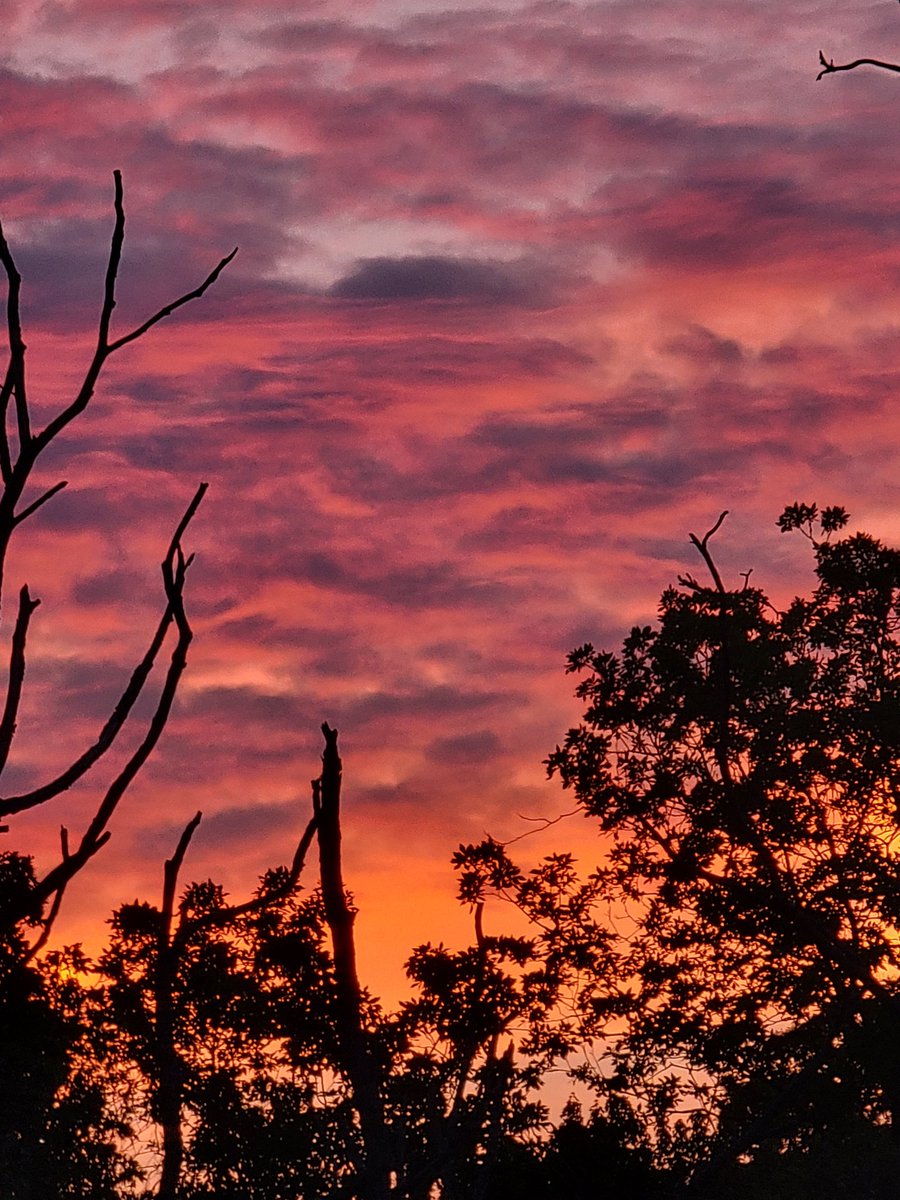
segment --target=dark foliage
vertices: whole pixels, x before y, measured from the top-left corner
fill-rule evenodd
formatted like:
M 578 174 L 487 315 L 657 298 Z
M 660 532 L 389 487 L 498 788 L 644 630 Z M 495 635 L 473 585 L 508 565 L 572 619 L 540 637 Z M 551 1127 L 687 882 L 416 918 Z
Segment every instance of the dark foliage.
M 848 522 L 844 511 L 797 504 L 785 510 L 778 525 L 805 533 L 813 551 L 817 583 L 814 592 L 778 611 L 758 587 L 725 588 L 704 540 L 694 539 L 711 573 L 709 586 L 687 575 L 662 595 L 658 626 L 634 629 L 617 656 L 585 646 L 571 654 L 569 669 L 583 675 L 577 694 L 586 704 L 584 718 L 548 762 L 609 838 L 608 864 L 601 873 L 603 895 L 637 921 L 619 968 L 629 996 L 627 1032 L 617 1047 L 618 1075 L 673 1127 L 679 1110 L 692 1109 L 696 1146 L 715 1131 L 716 1149 L 706 1174 L 763 1145 L 810 1147 L 832 1121 L 900 1124 L 900 997 L 896 973 L 900 895 L 895 864 L 900 827 L 900 644 L 900 553 L 862 532 L 831 540 Z

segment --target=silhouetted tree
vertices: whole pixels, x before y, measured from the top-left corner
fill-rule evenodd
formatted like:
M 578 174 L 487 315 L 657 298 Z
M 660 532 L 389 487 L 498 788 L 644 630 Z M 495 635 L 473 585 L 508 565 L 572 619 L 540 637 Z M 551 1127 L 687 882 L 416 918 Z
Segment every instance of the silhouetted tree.
M 63 829 L 61 861 L 22 895 L 19 905 L 8 904 L 1 916 L 9 925 L 34 913 L 35 907 L 54 901 L 43 929 L 47 934 L 67 883 L 108 840 L 108 823 L 118 803 L 156 745 L 167 720 L 192 636 L 183 603 L 185 576 L 191 560 L 183 554 L 181 540 L 207 488 L 202 483 L 176 529 L 162 565 L 166 607 L 147 650 L 93 744 L 53 779 L 21 795 L 6 795 L 0 798 L 0 818 L 41 806 L 64 792 L 91 770 L 113 745 L 142 692 L 169 630 L 174 627 L 176 640 L 157 702 L 139 744 L 103 794 L 93 818 L 73 850 Z M 116 300 L 116 284 L 124 240 L 125 221 L 121 175 L 115 171 L 114 223 L 95 348 L 81 385 L 71 402 L 39 431 L 33 430 L 26 371 L 26 347 L 22 334 L 20 314 L 21 278 L 0 226 L 0 258 L 7 280 L 8 362 L 0 394 L 0 585 L 2 590 L 6 554 L 14 531 L 67 485 L 64 479 L 30 500 L 25 496 L 32 475 L 45 451 L 87 407 L 106 363 L 113 354 L 135 341 L 184 304 L 203 295 L 237 251 L 223 258 L 199 287 L 169 303 L 131 331 L 114 338 L 110 331 Z M 26 641 L 32 616 L 39 603 L 24 585 L 20 591 L 17 617 L 10 638 L 10 663 L 5 701 L 0 722 L 0 777 L 7 762 L 14 737 L 25 672 Z
M 200 486 L 175 530 L 162 565 L 165 608 L 147 649 L 94 742 L 56 776 L 26 792 L 0 796 L 0 819 L 52 801 L 89 773 L 113 745 L 139 699 L 171 630 L 175 640 L 156 702 L 135 747 L 100 794 L 95 813 L 74 846 L 62 826 L 60 861 L 38 877 L 29 857 L 10 851 L 0 854 L 0 1094 L 0 1175 L 9 1196 L 47 1196 L 108 1195 L 118 1160 L 108 1138 L 114 1131 L 98 1106 L 100 1091 L 78 1065 L 84 1034 L 78 1007 L 69 1002 L 78 993 L 76 983 L 59 988 L 35 962 L 35 954 L 45 946 L 68 883 L 110 837 L 108 825 L 118 803 L 156 746 L 167 720 L 193 635 L 184 609 L 184 583 L 190 560 L 182 551 L 182 539 L 207 485 Z M 135 328 L 117 337 L 111 331 L 125 223 L 121 175 L 115 172 L 115 217 L 94 350 L 77 394 L 41 429 L 34 428 L 20 312 L 21 279 L 12 253 L 0 227 L 0 258 L 7 285 L 6 321 L 8 357 L 0 388 L 0 593 L 4 582 L 6 557 L 13 533 L 67 485 L 65 480 L 33 492 L 34 475 L 46 451 L 87 407 L 107 360 L 187 302 L 202 295 L 236 253 L 224 258 L 198 288 L 172 301 Z M 9 634 L 9 667 L 0 720 L 0 779 L 8 762 L 16 730 L 26 668 L 26 644 L 32 619 L 39 602 L 24 585 L 19 591 L 17 612 Z M 82 1150 L 67 1150 L 69 1174 L 54 1172 L 53 1147 L 65 1140 L 64 1129 L 83 1142 Z M 78 1183 L 79 1162 L 89 1173 Z
M 414 994 L 395 1014 L 386 1014 L 361 985 L 356 973 L 352 900 L 344 887 L 341 868 L 339 790 L 341 768 L 335 731 L 326 726 L 322 775 L 313 782 L 314 811 L 290 868 L 267 873 L 254 899 L 234 906 L 212 881 L 188 886 L 176 906 L 177 876 L 199 817 L 189 823 L 165 869 L 162 904 L 126 904 L 113 917 L 111 943 L 97 964 L 105 985 L 95 997 L 100 1073 L 110 1083 L 109 1108 L 123 1126 L 136 1130 L 143 1152 L 134 1158 L 159 1200 L 243 1197 L 258 1200 L 280 1197 L 422 1200 L 439 1193 L 446 1200 L 500 1200 L 515 1193 L 516 1179 L 537 1198 L 552 1173 L 540 1147 L 548 1116 L 538 1094 L 543 1075 L 584 1031 L 568 1014 L 605 970 L 606 938 L 589 916 L 597 884 L 579 884 L 568 856 L 556 856 L 529 875 L 502 872 L 502 846 L 460 848 L 461 898 L 475 909 L 475 944 L 460 951 L 427 944 L 414 951 L 407 966 Z M 497 888 L 514 899 L 535 925 L 535 937 L 492 936 L 484 930 L 484 905 Z M 299 894 L 299 870 L 314 833 L 320 837 L 320 891 Z M 377 1104 L 377 1148 L 373 1155 L 372 1103 Z M 559 1178 L 565 1154 L 559 1151 L 554 1169 Z
M 112 940 L 97 965 L 106 982 L 98 1012 L 111 1031 L 112 1075 L 130 1078 L 128 1106 L 143 1116 L 144 1144 L 159 1144 L 157 1198 L 201 1196 L 263 1198 L 285 1194 L 328 1195 L 349 1165 L 355 1139 L 344 1090 L 331 1079 L 339 1056 L 335 1046 L 333 985 L 319 898 L 298 896 L 299 878 L 316 824 L 309 821 L 290 866 L 266 873 L 255 896 L 242 904 L 227 904 L 222 889 L 210 881 L 189 885 L 175 909 L 178 874 L 200 814 L 187 826 L 165 870 L 161 907 L 137 902 L 119 908 L 112 921 Z
M 134 1168 L 118 1144 L 130 1131 L 108 1108 L 96 1074 L 97 1052 L 87 1008 L 89 1000 L 77 977 L 86 964 L 78 950 L 52 952 L 41 965 L 32 960 L 28 945 L 29 926 L 38 927 L 41 912 L 37 906 L 21 927 L 2 927 L 0 938 L 0 1173 L 4 1195 L 13 1200 L 34 1200 L 81 1196 L 112 1200 L 135 1177 Z M 34 883 L 30 860 L 8 852 L 0 857 L 0 901 L 22 906 Z
M 568 669 L 583 675 L 577 694 L 586 704 L 583 721 L 550 756 L 549 768 L 598 822 L 608 844 L 608 861 L 598 875 L 604 900 L 634 925 L 618 965 L 619 1011 L 628 1024 L 611 1054 L 607 1083 L 636 1096 L 675 1142 L 669 1150 L 703 1158 L 715 1133 L 712 1158 L 696 1172 L 695 1191 L 717 1188 L 739 1158 L 775 1146 L 804 1148 L 835 1124 L 859 1121 L 888 1126 L 900 1139 L 900 884 L 896 868 L 900 829 L 900 553 L 864 533 L 834 538 L 848 521 L 844 510 L 795 503 L 779 519 L 781 530 L 805 532 L 813 552 L 818 585 L 780 611 L 754 586 L 726 587 L 709 546 L 725 514 L 696 545 L 710 576 L 708 585 L 687 574 L 662 594 L 658 626 L 634 628 L 618 656 L 586 645 L 571 654 Z

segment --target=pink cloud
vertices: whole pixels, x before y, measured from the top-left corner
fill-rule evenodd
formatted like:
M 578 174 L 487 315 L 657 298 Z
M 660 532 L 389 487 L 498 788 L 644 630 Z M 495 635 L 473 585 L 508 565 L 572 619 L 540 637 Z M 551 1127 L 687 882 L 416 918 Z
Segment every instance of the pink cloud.
M 520 832 L 518 813 L 557 812 L 567 799 L 544 780 L 541 761 L 578 713 L 561 666 L 567 648 L 587 639 L 613 648 L 633 621 L 652 620 L 658 592 L 692 561 L 687 531 L 704 532 L 724 507 L 734 512 L 717 538 L 723 569 L 788 593 L 809 581 L 808 563 L 773 525 L 783 504 L 808 497 L 882 520 L 896 507 L 897 261 L 896 170 L 887 151 L 897 92 L 887 77 L 813 80 L 820 39 L 861 53 L 890 35 L 879 16 L 849 10 L 827 31 L 768 5 L 509 4 L 430 12 L 425 4 L 318 4 L 298 23 L 294 5 L 207 4 L 199 21 L 182 5 L 77 2 L 21 17 L 15 57 L 0 74 L 0 210 L 23 273 L 34 400 L 44 420 L 71 395 L 90 350 L 110 226 L 110 169 L 124 168 L 128 219 L 117 326 L 124 329 L 200 279 L 236 243 L 242 250 L 215 290 L 112 363 L 85 419 L 65 435 L 41 483 L 71 482 L 26 528 L 10 562 L 12 587 L 25 578 L 44 602 L 35 619 L 27 698 L 9 787 L 42 776 L 92 738 L 138 655 L 160 604 L 158 564 L 174 521 L 200 478 L 212 486 L 190 534 L 188 604 L 197 633 L 181 697 L 156 759 L 117 817 L 113 840 L 68 897 L 60 934 L 98 940 L 111 905 L 159 886 L 159 865 L 197 806 L 207 813 L 188 868 L 245 892 L 260 871 L 290 853 L 319 756 L 319 721 L 337 723 L 347 752 L 347 839 L 372 967 L 392 989 L 410 938 L 467 930 L 450 902 L 448 855 L 458 840 Z M 50 861 L 60 818 L 74 829 L 88 818 L 95 793 L 85 788 L 13 823 L 14 844 Z M 423 919 L 400 924 L 394 890 L 401 873 Z

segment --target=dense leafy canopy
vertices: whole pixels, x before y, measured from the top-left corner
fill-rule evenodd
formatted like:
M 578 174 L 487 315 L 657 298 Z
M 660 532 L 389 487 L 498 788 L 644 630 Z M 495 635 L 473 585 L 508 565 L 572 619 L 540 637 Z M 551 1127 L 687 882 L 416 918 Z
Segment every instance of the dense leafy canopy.
M 638 1087 L 653 1077 L 672 1114 L 691 1096 L 695 1113 L 735 1152 L 771 1140 L 808 1140 L 833 1119 L 900 1123 L 900 1066 L 898 960 L 900 785 L 900 553 L 864 533 L 833 538 L 848 523 L 844 510 L 797 504 L 786 510 L 778 523 L 784 531 L 801 530 L 811 542 L 817 580 L 814 592 L 779 609 L 756 587 L 725 588 L 705 540 L 694 539 L 710 570 L 709 585 L 687 575 L 662 595 L 658 626 L 634 629 L 616 656 L 585 646 L 570 655 L 569 669 L 583 675 L 577 693 L 586 703 L 584 718 L 548 762 L 609 837 L 609 859 L 602 875 L 604 896 L 632 914 L 637 926 L 622 954 L 619 974 L 631 997 L 627 1033 L 618 1048 L 621 1077 Z

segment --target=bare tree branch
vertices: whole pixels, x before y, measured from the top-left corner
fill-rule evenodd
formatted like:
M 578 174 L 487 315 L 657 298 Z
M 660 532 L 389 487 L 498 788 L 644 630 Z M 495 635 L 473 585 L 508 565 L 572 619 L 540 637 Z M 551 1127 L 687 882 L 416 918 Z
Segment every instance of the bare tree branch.
M 179 541 L 173 538 L 162 568 L 168 602 L 178 630 L 178 636 L 157 703 L 143 738 L 107 790 L 76 851 L 52 869 L 33 889 L 32 901 L 44 902 L 72 877 L 109 837 L 106 827 L 118 804 L 157 744 L 167 722 L 180 679 L 186 666 L 188 649 L 193 636 L 183 605 L 183 589 L 185 573 L 190 560 L 185 560 Z M 208 485 L 201 484 L 176 532 L 176 538 L 183 533 Z
M 15 398 L 20 453 L 28 451 L 31 442 L 30 423 L 26 394 L 25 357 L 26 346 L 22 336 L 20 313 L 21 278 L 0 225 L 0 261 L 6 273 L 8 284 L 7 307 L 7 325 L 10 354 L 9 374 L 12 392 Z
M 88 748 L 55 779 L 29 793 L 0 800 L 0 816 L 32 808 L 56 796 L 82 777 L 112 746 L 142 692 L 173 622 L 178 634 L 155 707 L 141 739 L 107 789 L 77 847 L 70 851 L 67 832 L 63 828 L 61 859 L 4 918 L 13 924 L 34 914 L 52 896 L 52 906 L 32 954 L 45 944 L 68 882 L 109 839 L 107 825 L 120 800 L 155 747 L 166 725 L 193 635 L 184 607 L 184 578 L 193 558 L 185 556 L 180 542 L 208 486 L 201 484 L 175 531 L 161 568 L 167 604 L 150 644 L 93 745 Z M 204 294 L 234 257 L 236 250 L 221 260 L 200 286 L 173 300 L 129 333 L 113 340 L 110 330 L 116 302 L 116 286 L 125 235 L 125 215 L 121 172 L 114 171 L 114 217 L 95 347 L 77 395 L 37 434 L 32 433 L 26 386 L 25 345 L 21 325 L 21 277 L 0 225 L 0 260 L 7 284 L 6 325 L 9 355 L 0 390 L 0 600 L 2 595 L 6 554 L 13 531 L 67 485 L 61 480 L 17 511 L 40 454 L 87 406 L 108 356 L 135 340 L 177 309 Z M 9 678 L 0 728 L 0 771 L 6 766 L 15 732 L 25 672 L 25 650 L 29 619 L 37 603 L 23 587 L 11 640 Z M 15 456 L 9 426 L 11 403 L 15 404 L 16 436 Z
M 817 81 L 828 74 L 852 70 L 864 65 L 872 66 L 879 69 L 900 73 L 900 64 L 867 58 L 861 58 L 845 64 L 835 64 L 833 60 L 827 60 L 820 49 L 819 56 L 819 62 L 823 69 L 816 76 Z
M 728 514 L 728 510 L 724 510 L 715 523 L 700 540 L 693 532 L 689 535 L 691 543 L 696 547 L 702 556 L 713 578 L 717 591 L 722 595 L 725 591 L 724 584 L 708 547 L 709 539 L 718 531 Z
M 117 170 L 114 174 L 115 188 L 115 219 L 105 280 L 104 295 L 98 326 L 97 344 L 80 389 L 74 400 L 34 438 L 34 458 L 78 415 L 86 408 L 107 358 L 117 350 L 143 336 L 150 328 L 185 304 L 202 296 L 236 255 L 237 248 L 218 262 L 200 286 L 170 302 L 135 329 L 113 341 L 109 340 L 110 325 L 116 302 L 116 285 L 124 238 L 125 223 L 121 172 Z
M 68 481 L 64 480 L 56 484 L 48 490 L 14 517 L 13 522 L 14 527 L 19 525 L 55 495 L 67 486 Z
M 177 617 L 170 599 L 145 655 L 134 671 L 116 706 L 94 743 L 57 777 L 46 784 L 27 793 L 0 799 L 0 816 L 9 815 L 36 807 L 57 796 L 77 782 L 111 747 L 122 728 L 145 685 L 172 621 Z M 162 568 L 167 596 L 177 591 L 171 564 L 176 560 L 181 539 L 209 485 L 202 483 L 172 536 Z M 184 612 L 181 604 L 179 610 L 184 623 Z M 182 569 L 186 569 L 189 563 L 185 562 Z
M 12 639 L 10 664 L 6 698 L 3 714 L 0 720 L 0 773 L 5 766 L 15 732 L 18 712 L 25 672 L 25 652 L 27 632 L 31 616 L 40 603 L 38 599 L 31 600 L 27 585 L 24 585 L 20 592 L 18 613 Z
M 108 346 L 108 353 L 112 354 L 122 347 L 144 335 L 148 330 L 182 306 L 193 300 L 201 297 L 205 292 L 217 279 L 226 266 L 232 261 L 239 250 L 236 246 L 227 256 L 223 257 L 199 287 L 185 294 L 164 306 L 155 314 L 129 333 L 117 339 Z
M 109 718 L 101 730 L 94 744 L 85 751 L 57 777 L 46 784 L 27 793 L 0 799 L 0 815 L 11 815 L 41 805 L 65 791 L 81 778 L 107 751 L 113 744 L 144 686 L 173 619 L 171 608 L 167 606 L 144 657 L 135 669 L 128 684 Z
M 25 961 L 31 961 L 44 947 L 48 941 L 54 924 L 60 910 L 66 888 L 67 880 L 56 890 L 50 910 L 43 922 L 43 927 L 41 933 L 28 952 Z M 60 826 L 61 860 L 65 863 L 69 858 L 68 829 L 64 826 Z

